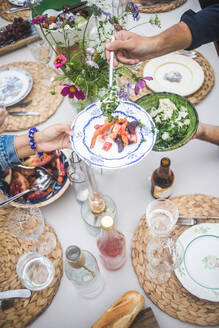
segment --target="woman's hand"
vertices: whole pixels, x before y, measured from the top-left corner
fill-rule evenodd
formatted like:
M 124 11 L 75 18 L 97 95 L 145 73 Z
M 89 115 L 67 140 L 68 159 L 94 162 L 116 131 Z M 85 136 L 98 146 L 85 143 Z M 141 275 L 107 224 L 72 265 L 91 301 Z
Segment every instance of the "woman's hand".
M 34 138 L 38 153 L 39 152 L 44 152 L 56 150 L 66 148 L 72 149 L 71 143 L 70 140 L 70 136 L 73 136 L 73 134 L 70 123 L 58 123 L 60 124 L 56 124 L 44 129 L 39 132 L 35 133 Z

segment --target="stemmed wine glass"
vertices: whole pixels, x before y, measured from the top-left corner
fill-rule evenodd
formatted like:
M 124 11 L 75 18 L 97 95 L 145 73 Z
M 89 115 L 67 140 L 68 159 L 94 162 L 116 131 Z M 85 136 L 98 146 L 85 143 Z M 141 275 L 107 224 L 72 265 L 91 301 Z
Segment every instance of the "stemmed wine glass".
M 11 211 L 8 220 L 8 229 L 10 233 L 23 240 L 32 241 L 32 248 L 33 252 L 37 252 L 43 255 L 46 255 L 50 253 L 55 249 L 56 245 L 56 238 L 54 234 L 50 232 L 44 232 L 45 223 L 42 213 L 39 208 L 16 208 Z
M 146 269 L 146 274 L 149 280 L 155 283 L 160 284 L 167 282 L 169 279 L 172 271 L 176 269 L 181 263 L 183 259 L 184 253 L 183 247 L 179 241 L 175 237 L 168 235 L 173 229 L 178 219 L 179 214 L 177 208 L 173 202 L 167 199 L 159 199 L 153 201 L 148 204 L 146 211 L 146 222 L 150 231 L 152 238 L 149 242 L 146 248 L 146 254 L 148 259 L 148 263 Z
M 52 55 L 52 50 L 50 46 L 43 40 L 42 40 L 38 42 L 30 45 L 30 50 L 32 54 L 35 59 L 43 64 L 49 69 L 49 63 L 51 59 Z M 52 86 L 51 85 L 55 78 L 55 73 L 53 74 L 50 72 L 46 79 L 43 79 L 43 83 L 48 86 Z

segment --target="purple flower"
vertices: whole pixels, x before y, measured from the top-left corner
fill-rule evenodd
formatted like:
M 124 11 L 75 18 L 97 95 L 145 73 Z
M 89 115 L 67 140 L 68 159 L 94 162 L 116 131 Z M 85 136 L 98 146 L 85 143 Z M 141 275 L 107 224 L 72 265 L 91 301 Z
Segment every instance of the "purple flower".
M 37 15 L 39 16 L 35 16 L 32 20 L 32 23 L 36 25 L 39 25 L 45 23 L 46 19 L 47 18 L 43 15 Z
M 84 100 L 86 96 L 85 97 L 85 93 L 82 90 L 78 88 L 73 84 L 59 84 L 63 86 L 64 86 L 64 87 L 61 92 L 62 96 L 67 96 L 72 99 L 72 98 L 76 97 L 79 100 Z
M 95 49 L 90 47 L 86 49 L 86 53 L 92 56 L 93 54 L 94 56 L 95 50 Z
M 119 93 L 118 91 L 118 96 L 120 99 L 127 100 L 129 99 L 130 95 L 131 84 L 129 83 L 128 82 L 124 88 L 120 88 Z
M 147 81 L 153 80 L 153 78 L 149 76 L 148 77 L 144 77 L 137 82 L 135 86 L 135 95 L 138 95 L 141 88 L 142 89 L 146 87 L 146 81 L 144 80 L 149 80 Z
M 138 6 L 131 1 L 128 2 L 128 7 L 131 12 L 133 16 L 133 19 L 137 21 L 140 19 L 140 15 L 138 10 Z
M 87 65 L 88 65 L 97 69 L 99 69 L 99 65 L 95 62 L 91 60 L 87 60 L 89 61 L 86 61 Z

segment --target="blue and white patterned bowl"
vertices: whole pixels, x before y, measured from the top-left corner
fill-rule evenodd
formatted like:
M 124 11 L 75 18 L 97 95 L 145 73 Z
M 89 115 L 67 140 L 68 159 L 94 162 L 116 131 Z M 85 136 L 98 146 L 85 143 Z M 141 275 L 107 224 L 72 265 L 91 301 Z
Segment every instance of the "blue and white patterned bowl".
M 101 105 L 100 101 L 90 105 L 77 115 L 72 125 L 72 129 L 74 132 L 74 137 L 71 137 L 71 141 L 73 149 L 78 155 L 82 159 L 90 165 L 93 166 L 106 169 L 119 169 L 134 165 L 141 161 L 146 155 L 148 155 L 153 148 L 156 138 L 155 132 L 153 132 L 155 126 L 149 114 L 137 104 L 127 101 L 120 103 L 115 112 L 120 118 L 126 118 L 130 121 L 136 120 L 140 120 L 143 125 L 145 126 L 137 128 L 137 143 L 126 146 L 122 152 L 118 153 L 117 145 L 114 141 L 111 149 L 107 152 L 102 149 L 103 144 L 97 140 L 94 148 L 90 149 L 91 140 L 95 130 L 94 125 L 103 124 L 106 117 L 102 116 Z

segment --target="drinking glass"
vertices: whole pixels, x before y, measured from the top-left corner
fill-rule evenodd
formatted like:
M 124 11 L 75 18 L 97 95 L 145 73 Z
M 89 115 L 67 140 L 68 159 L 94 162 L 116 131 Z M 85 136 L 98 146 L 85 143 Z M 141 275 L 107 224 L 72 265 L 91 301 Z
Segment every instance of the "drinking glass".
M 16 271 L 24 286 L 29 289 L 34 291 L 38 291 L 43 289 L 47 287 L 52 281 L 54 277 L 55 272 L 53 264 L 50 260 L 39 253 L 33 252 L 29 252 L 23 254 L 19 259 L 16 266 Z
M 156 237 L 150 240 L 147 246 L 146 251 L 148 262 L 146 269 L 147 278 L 153 282 L 158 284 L 162 284 L 168 281 L 171 275 L 171 272 L 177 268 L 181 263 L 183 259 L 184 253 L 183 247 L 179 241 L 172 237 L 166 236 L 168 237 Z
M 163 236 L 168 235 L 173 228 L 177 221 L 179 216 L 179 213 L 177 208 L 175 204 L 171 201 L 167 199 L 158 199 L 149 203 L 146 210 L 146 222 L 150 231 L 153 235 Z
M 8 229 L 10 233 L 23 240 L 27 240 L 32 241 L 32 248 L 34 252 L 39 252 L 43 255 L 49 254 L 56 246 L 56 238 L 54 234 L 50 232 L 44 232 L 45 223 L 42 213 L 39 208 L 15 208 L 10 214 L 8 220 Z
M 51 59 L 52 55 L 52 50 L 50 46 L 43 40 L 39 41 L 30 45 L 30 50 L 34 58 L 38 61 L 44 64 L 48 69 L 47 78 L 46 78 L 42 80 L 45 85 L 50 86 L 51 86 L 56 76 L 55 73 L 49 72 L 49 63 Z

